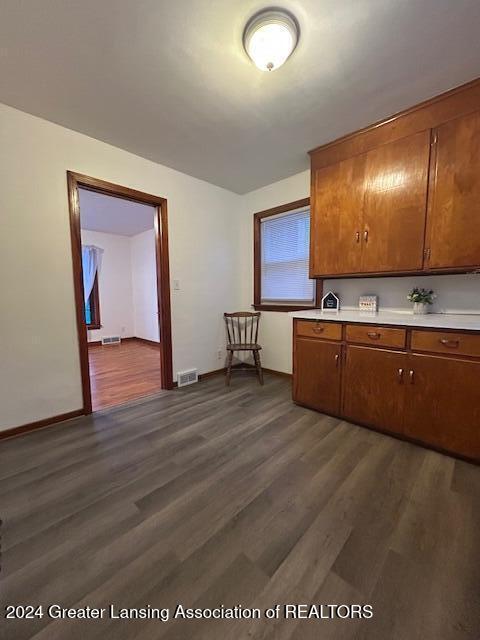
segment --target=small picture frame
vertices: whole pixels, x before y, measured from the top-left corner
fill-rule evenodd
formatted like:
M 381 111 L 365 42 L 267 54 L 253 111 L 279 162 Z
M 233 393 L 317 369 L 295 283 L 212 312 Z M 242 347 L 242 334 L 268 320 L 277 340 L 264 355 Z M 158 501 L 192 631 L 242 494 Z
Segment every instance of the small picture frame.
M 321 312 L 338 312 L 340 308 L 340 301 L 337 295 L 333 291 L 329 291 L 322 297 L 321 304 Z
M 376 313 L 378 310 L 378 296 L 374 295 L 364 295 L 359 297 L 359 309 L 361 312 L 372 313 Z

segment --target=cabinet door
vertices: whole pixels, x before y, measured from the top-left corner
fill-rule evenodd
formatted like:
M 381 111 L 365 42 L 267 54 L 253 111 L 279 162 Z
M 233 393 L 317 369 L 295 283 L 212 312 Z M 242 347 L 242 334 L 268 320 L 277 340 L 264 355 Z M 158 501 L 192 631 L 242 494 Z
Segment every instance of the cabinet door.
M 340 402 L 341 360 L 341 345 L 316 339 L 296 337 L 295 341 L 293 397 L 295 401 L 303 405 L 331 414 L 338 415 Z
M 428 268 L 469 267 L 478 267 L 480 263 L 480 234 L 478 230 L 480 221 L 480 111 L 441 125 L 434 133 L 435 141 L 433 182 L 430 194 L 427 234 Z
M 367 153 L 365 183 L 364 222 L 362 232 L 362 272 L 387 272 L 417 270 L 423 268 L 424 243 L 430 145 L 430 129 L 382 146 Z
M 409 355 L 406 379 L 407 396 L 404 431 L 405 435 L 452 452 L 475 459 L 480 460 L 480 362 L 438 356 L 416 355 Z
M 401 433 L 403 429 L 403 416 L 405 393 L 405 378 L 406 354 L 397 352 L 365 347 L 347 346 L 346 361 L 344 372 L 344 416 L 355 423 L 362 423 L 386 431 Z
M 313 169 L 312 174 L 311 203 L 311 219 L 310 268 L 311 278 L 326 275 L 349 274 L 358 272 L 360 268 L 361 252 L 361 236 L 364 171 L 366 155 L 364 154 L 336 164 L 318 169 Z

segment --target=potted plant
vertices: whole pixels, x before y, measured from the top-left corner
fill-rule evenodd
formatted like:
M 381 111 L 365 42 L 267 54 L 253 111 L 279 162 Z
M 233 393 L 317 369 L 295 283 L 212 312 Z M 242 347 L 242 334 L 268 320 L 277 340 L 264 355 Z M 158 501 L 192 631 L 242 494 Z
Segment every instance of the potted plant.
M 432 304 L 436 296 L 433 291 L 422 288 L 414 287 L 407 297 L 409 301 L 413 302 L 413 314 L 424 314 L 428 313 L 428 306 Z

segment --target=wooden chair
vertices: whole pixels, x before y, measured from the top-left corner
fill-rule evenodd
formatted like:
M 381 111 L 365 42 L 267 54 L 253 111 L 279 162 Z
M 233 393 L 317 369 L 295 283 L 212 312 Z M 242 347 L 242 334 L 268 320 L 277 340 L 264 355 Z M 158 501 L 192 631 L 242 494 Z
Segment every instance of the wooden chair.
M 253 355 L 257 375 L 261 385 L 264 384 L 259 352 L 262 347 L 257 343 L 259 326 L 260 312 L 236 312 L 234 313 L 224 313 L 224 317 L 227 330 L 227 349 L 228 355 L 227 362 L 226 385 L 230 385 L 233 356 L 236 351 L 240 352 L 251 351 Z M 251 370 L 251 367 L 242 367 L 241 370 Z

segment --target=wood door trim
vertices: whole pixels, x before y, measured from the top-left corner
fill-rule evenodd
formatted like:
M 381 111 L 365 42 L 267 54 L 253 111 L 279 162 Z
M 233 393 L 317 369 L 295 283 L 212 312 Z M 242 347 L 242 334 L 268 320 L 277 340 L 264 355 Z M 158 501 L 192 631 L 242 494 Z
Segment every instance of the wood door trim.
M 81 238 L 80 207 L 78 193 L 78 187 L 120 198 L 151 205 L 156 209 L 155 221 L 158 312 L 161 334 L 160 358 L 161 362 L 161 384 L 163 389 L 173 389 L 170 293 L 167 199 L 71 171 L 67 171 L 67 183 L 69 207 L 74 287 L 83 399 L 83 413 L 88 414 L 92 412 L 88 354 L 87 331 L 83 315 L 84 298 L 81 253 Z
M 83 415 L 84 415 L 84 410 L 80 409 L 70 412 L 53 416 L 48 418 L 0 431 L 0 440 L 13 437 L 16 437 L 29 432 L 51 426 L 57 423 L 64 422 Z

